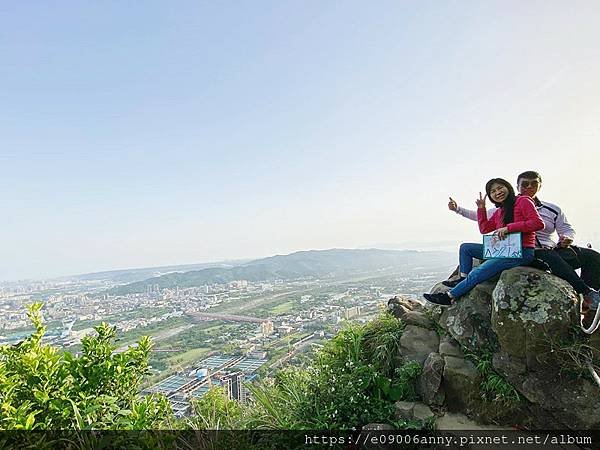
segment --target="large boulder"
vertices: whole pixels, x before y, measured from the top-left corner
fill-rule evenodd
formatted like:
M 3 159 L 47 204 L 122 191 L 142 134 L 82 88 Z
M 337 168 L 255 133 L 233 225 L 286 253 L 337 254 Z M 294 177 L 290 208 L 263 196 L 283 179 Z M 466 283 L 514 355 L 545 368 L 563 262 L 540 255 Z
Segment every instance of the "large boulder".
M 600 366 L 600 331 L 590 337 L 579 331 L 578 297 L 569 285 L 557 277 L 533 268 L 519 267 L 504 272 L 496 279 L 481 284 L 446 308 L 425 308 L 418 302 L 400 298 L 390 300 L 389 310 L 408 324 L 400 343 L 403 356 L 410 356 L 422 365 L 423 371 L 417 383 L 417 391 L 425 403 L 439 409 L 465 414 L 482 423 L 513 426 L 518 424 L 537 428 L 600 429 L 600 409 L 596 405 L 600 395 L 600 389 L 589 369 Z M 438 283 L 431 292 L 439 292 L 448 289 Z M 507 390 L 512 400 L 506 401 Z
M 413 325 L 407 325 L 400 339 L 400 350 L 403 357 L 407 360 L 413 360 L 423 364 L 429 354 L 438 350 L 439 346 L 439 337 L 436 331 Z
M 567 340 L 571 334 L 573 326 L 578 321 L 577 296 L 568 284 L 561 279 L 530 268 L 506 271 L 498 282 L 493 292 L 493 306 L 491 316 L 491 324 L 503 354 L 515 360 L 521 360 L 528 370 L 545 370 L 556 366 L 552 350 L 552 343 L 561 340 Z
M 494 285 L 489 282 L 476 286 L 468 295 L 463 297 L 456 301 L 454 306 L 450 308 L 445 308 L 438 320 L 440 326 L 461 345 L 473 349 L 479 348 L 484 345 L 489 346 L 496 347 L 496 338 L 491 326 L 491 317 L 490 313 L 492 300 L 492 296 Z
M 446 405 L 448 409 L 453 412 L 464 412 L 469 414 L 478 409 L 478 405 L 481 401 L 480 385 L 481 385 L 481 377 L 473 363 L 467 359 L 451 356 L 444 356 L 443 382 L 443 386 L 446 398 Z
M 585 356 L 593 354 L 593 348 L 581 338 L 578 343 L 574 331 L 578 324 L 578 297 L 568 284 L 561 279 L 530 268 L 521 268 L 505 272 L 498 282 L 493 294 L 493 306 L 491 314 L 492 327 L 498 339 L 500 350 L 495 353 L 493 361 L 494 368 L 515 386 L 528 402 L 548 413 L 555 421 L 568 427 L 581 429 L 598 428 L 600 424 L 600 412 L 595 403 L 600 397 L 600 387 L 585 378 L 570 376 L 562 373 L 568 367 L 561 358 L 561 353 L 569 353 L 573 363 L 572 370 L 585 363 Z M 600 348 L 596 347 L 596 354 Z
M 425 314 L 425 308 L 420 304 L 409 299 L 399 296 L 395 296 L 388 301 L 388 309 L 390 313 L 408 325 L 412 325 L 430 329 L 433 329 L 435 325 L 433 321 Z
M 440 406 L 444 404 L 445 398 L 445 393 L 442 386 L 442 380 L 444 368 L 444 358 L 438 353 L 431 352 L 424 362 L 422 371 L 417 384 L 417 392 L 422 398 L 424 403 L 428 405 Z

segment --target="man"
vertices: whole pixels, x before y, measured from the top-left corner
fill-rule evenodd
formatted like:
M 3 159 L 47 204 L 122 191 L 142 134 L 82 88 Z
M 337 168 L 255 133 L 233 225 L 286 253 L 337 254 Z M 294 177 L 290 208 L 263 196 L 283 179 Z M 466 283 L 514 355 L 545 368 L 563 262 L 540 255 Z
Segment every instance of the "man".
M 600 302 L 600 295 L 597 290 L 600 286 L 600 254 L 589 248 L 583 248 L 572 245 L 576 233 L 559 206 L 540 200 L 537 196 L 542 184 L 541 176 L 536 171 L 527 171 L 520 174 L 517 179 L 517 185 L 519 193 L 532 198 L 545 225 L 544 229 L 536 232 L 536 244 L 535 257 L 545 262 L 550 268 L 553 274 L 569 282 L 576 292 L 584 296 L 584 306 L 595 312 Z M 472 220 L 477 220 L 477 212 L 460 207 L 451 197 L 447 207 L 452 211 Z M 488 218 L 496 210 L 487 210 Z M 581 278 L 574 270 L 581 268 Z M 558 239 L 554 236 L 558 234 Z

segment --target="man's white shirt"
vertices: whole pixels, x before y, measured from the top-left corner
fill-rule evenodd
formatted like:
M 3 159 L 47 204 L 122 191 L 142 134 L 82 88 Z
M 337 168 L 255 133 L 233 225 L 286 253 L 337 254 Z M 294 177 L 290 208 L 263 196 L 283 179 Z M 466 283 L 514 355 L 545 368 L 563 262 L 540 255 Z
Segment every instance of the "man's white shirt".
M 575 232 L 573 228 L 569 223 L 561 208 L 554 204 L 534 198 L 534 202 L 537 210 L 545 225 L 544 229 L 536 232 L 536 247 L 541 248 L 554 248 L 557 244 L 559 238 L 566 237 L 574 241 L 575 237 Z M 477 221 L 477 211 L 464 208 L 459 206 L 456 213 L 471 220 Z M 498 208 L 487 209 L 488 220 Z

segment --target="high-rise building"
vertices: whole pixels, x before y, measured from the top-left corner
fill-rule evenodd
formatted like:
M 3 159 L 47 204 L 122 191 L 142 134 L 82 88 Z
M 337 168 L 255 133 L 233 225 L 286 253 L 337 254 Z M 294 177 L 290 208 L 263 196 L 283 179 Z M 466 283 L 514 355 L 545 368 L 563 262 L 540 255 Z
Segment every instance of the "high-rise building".
M 358 306 L 353 306 L 355 307 L 346 308 L 343 313 L 343 317 L 346 319 L 349 319 L 360 315 L 360 307 Z
M 260 323 L 261 332 L 263 336 L 267 336 L 273 333 L 274 328 L 273 326 L 273 322 L 271 321 L 265 321 Z
M 230 374 L 220 375 L 219 380 L 221 385 L 225 390 L 229 398 L 242 403 L 245 402 L 246 393 L 243 384 L 244 378 L 245 376 L 243 372 L 235 372 Z

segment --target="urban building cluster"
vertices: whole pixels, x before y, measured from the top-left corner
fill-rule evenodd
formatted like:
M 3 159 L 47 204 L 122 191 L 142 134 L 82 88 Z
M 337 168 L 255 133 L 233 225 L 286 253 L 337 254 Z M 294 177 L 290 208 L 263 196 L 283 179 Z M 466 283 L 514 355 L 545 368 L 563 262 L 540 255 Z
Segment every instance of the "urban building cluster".
M 110 294 L 116 285 L 112 280 L 78 280 L 0 284 L 0 344 L 18 342 L 28 335 L 32 328 L 26 314 L 26 304 L 42 300 L 44 317 L 47 327 L 45 341 L 78 352 L 82 337 L 94 331 L 93 327 L 104 320 L 117 328 L 118 351 L 123 351 L 143 335 L 150 335 L 155 345 L 151 358 L 151 380 L 144 392 L 158 392 L 166 395 L 178 415 L 187 415 L 193 398 L 200 398 L 213 385 L 222 386 L 231 399 L 244 402 L 247 394 L 244 385 L 263 375 L 268 375 L 285 365 L 300 364 L 347 320 L 367 321 L 380 312 L 389 297 L 396 294 L 416 297 L 440 277 L 440 273 L 420 268 L 413 273 L 379 272 L 372 276 L 318 279 L 281 280 L 266 282 L 242 280 L 191 287 L 162 288 L 149 280 L 142 292 L 122 295 Z
M 245 384 L 257 378 L 256 372 L 266 361 L 261 354 L 249 354 L 245 356 L 215 355 L 198 362 L 186 370 L 172 375 L 141 392 L 142 395 L 156 393 L 163 394 L 169 401 L 176 415 L 183 416 L 191 412 L 193 399 L 198 399 L 205 395 L 212 386 L 217 386 L 222 388 L 229 399 L 244 403 L 248 393 Z

